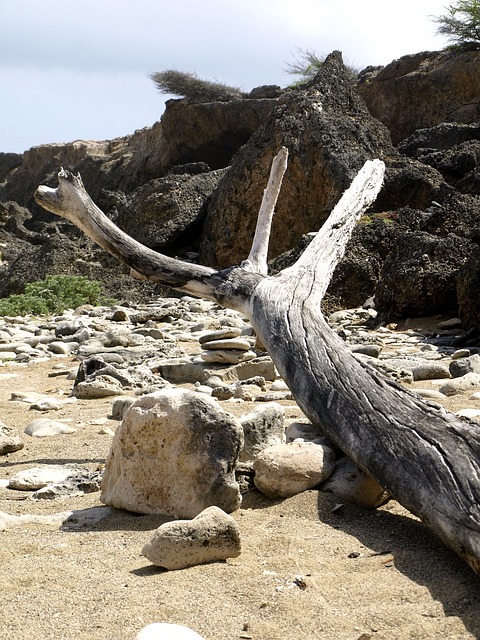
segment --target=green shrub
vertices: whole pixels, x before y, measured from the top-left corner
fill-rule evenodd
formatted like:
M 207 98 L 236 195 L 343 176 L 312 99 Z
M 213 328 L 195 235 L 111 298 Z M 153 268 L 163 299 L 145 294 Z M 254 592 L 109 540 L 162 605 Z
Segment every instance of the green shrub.
M 462 49 L 478 49 L 480 46 L 480 0 L 458 0 L 455 3 L 447 7 L 447 13 L 437 17 L 432 17 L 433 21 L 439 24 L 437 31 L 438 34 L 446 36 L 454 47 Z
M 24 294 L 14 294 L 0 300 L 0 316 L 60 314 L 67 308 L 75 308 L 84 304 L 96 305 L 113 303 L 114 301 L 103 297 L 102 293 L 103 287 L 102 283 L 90 280 L 82 276 L 60 275 L 46 276 L 45 280 L 33 282 L 26 285 Z

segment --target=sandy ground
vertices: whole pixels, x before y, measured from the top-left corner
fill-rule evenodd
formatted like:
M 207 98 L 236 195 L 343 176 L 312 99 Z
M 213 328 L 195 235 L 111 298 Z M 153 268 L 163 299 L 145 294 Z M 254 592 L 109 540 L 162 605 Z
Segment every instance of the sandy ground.
M 188 625 L 209 640 L 274 640 L 294 637 L 300 640 L 326 640 L 463 639 L 480 637 L 480 579 L 415 518 L 393 501 L 373 512 L 347 505 L 336 511 L 334 497 L 313 490 L 283 501 L 269 501 L 255 490 L 245 494 L 242 508 L 233 514 L 241 531 L 242 553 L 237 559 L 170 572 L 154 567 L 140 553 L 164 518 L 114 511 L 98 524 L 77 529 L 73 526 L 21 524 L 0 533 L 0 639 L 5 640 L 66 640 L 133 639 L 140 628 L 156 620 Z M 83 401 L 46 414 L 28 410 L 28 405 L 10 401 L 12 391 L 31 391 L 69 394 L 72 384 L 65 376 L 47 377 L 55 365 L 77 366 L 69 359 L 0 369 L 0 420 L 21 432 L 33 418 L 71 419 L 78 432 L 51 438 L 26 438 L 25 449 L 0 458 L 0 480 L 5 480 L 22 469 L 40 464 L 78 462 L 94 469 L 104 462 L 112 437 L 98 432 L 106 426 L 114 430 L 118 423 L 106 418 L 110 413 L 112 399 Z M 12 514 L 51 514 L 69 510 L 88 510 L 101 506 L 98 493 L 58 500 L 33 501 L 27 493 L 0 488 L 0 510 Z M 295 408 L 287 410 L 292 418 L 300 413 Z M 244 414 L 251 408 L 246 402 L 240 410 Z M 238 412 L 240 405 L 227 405 Z

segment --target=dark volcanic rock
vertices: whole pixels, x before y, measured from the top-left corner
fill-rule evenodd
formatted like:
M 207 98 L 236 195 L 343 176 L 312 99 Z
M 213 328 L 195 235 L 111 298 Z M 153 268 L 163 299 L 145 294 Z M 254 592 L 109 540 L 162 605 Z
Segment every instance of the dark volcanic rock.
M 289 165 L 285 175 L 273 222 L 269 257 L 274 257 L 295 246 L 303 234 L 319 229 L 342 194 L 366 160 L 376 158 L 398 160 L 398 167 L 411 164 L 400 158 L 391 144 L 389 133 L 376 119 L 372 118 L 356 91 L 344 66 L 339 52 L 335 52 L 327 58 L 318 75 L 307 88 L 285 93 L 266 124 L 257 131 L 235 156 L 229 172 L 225 175 L 210 202 L 201 242 L 201 260 L 208 264 L 224 266 L 239 262 L 247 256 L 253 235 L 258 211 L 274 155 L 283 145 L 289 149 Z M 415 194 L 408 179 L 403 181 L 392 206 L 397 206 Z M 389 199 L 385 194 L 381 206 L 385 206 Z
M 439 52 L 423 52 L 399 58 L 383 68 L 369 69 L 361 75 L 358 85 L 358 91 L 366 103 L 371 114 L 387 126 L 395 144 L 406 138 L 418 129 L 428 128 L 443 122 L 476 123 L 480 118 L 480 51 L 466 51 L 447 50 Z
M 126 206 L 118 216 L 117 223 L 124 231 L 146 246 L 161 251 L 175 243 L 184 247 L 192 241 L 192 235 L 195 228 L 197 237 L 205 214 L 204 204 L 216 187 L 225 170 L 218 170 L 197 175 L 184 174 L 178 175 L 170 175 L 150 181 L 136 190 L 128 197 Z
M 452 233 L 442 238 L 421 231 L 400 233 L 391 252 L 385 261 L 379 284 L 375 292 L 376 308 L 390 317 L 420 316 L 441 313 L 455 315 L 459 312 L 456 294 L 456 287 L 458 272 L 472 252 L 473 247 L 471 242 Z
M 398 145 L 400 152 L 434 168 L 440 172 L 447 183 L 464 193 L 475 195 L 480 195 L 480 124 L 469 124 L 443 123 L 429 129 L 421 129 L 417 131 Z

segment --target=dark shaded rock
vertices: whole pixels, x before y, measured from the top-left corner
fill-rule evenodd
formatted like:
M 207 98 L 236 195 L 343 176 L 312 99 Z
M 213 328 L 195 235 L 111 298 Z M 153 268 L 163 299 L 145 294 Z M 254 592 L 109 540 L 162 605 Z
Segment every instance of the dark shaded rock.
M 447 183 L 464 193 L 480 195 L 480 124 L 469 124 L 443 123 L 429 129 L 420 129 L 398 145 L 399 150 L 406 155 L 435 168 L 440 172 Z
M 418 129 L 428 128 L 443 122 L 475 123 L 480 119 L 480 51 L 471 51 L 446 50 L 438 52 L 423 52 L 402 57 L 385 66 L 375 70 L 370 67 L 360 76 L 357 88 L 372 115 L 377 118 L 387 126 L 395 144 L 406 138 Z
M 1 182 L 10 171 L 18 166 L 22 163 L 22 155 L 15 153 L 6 153 L 0 152 L 0 180 Z
M 205 215 L 204 204 L 215 189 L 225 170 L 219 170 L 195 175 L 186 173 L 179 175 L 170 175 L 150 181 L 137 189 L 129 197 L 124 211 L 119 214 L 117 224 L 130 235 L 146 246 L 161 251 L 174 244 L 185 247 L 199 237 L 199 229 Z
M 417 316 L 443 313 L 457 316 L 458 308 L 456 293 L 456 284 L 458 272 L 474 248 L 469 241 L 453 234 L 442 237 L 437 237 L 427 233 L 415 231 L 405 233 L 399 236 L 390 254 L 385 261 L 380 281 L 375 293 L 376 309 L 391 317 L 400 316 Z
M 458 274 L 457 279 L 458 314 L 465 328 L 480 328 L 480 302 L 479 293 L 480 271 L 480 248 L 476 247 L 475 248 L 463 265 Z

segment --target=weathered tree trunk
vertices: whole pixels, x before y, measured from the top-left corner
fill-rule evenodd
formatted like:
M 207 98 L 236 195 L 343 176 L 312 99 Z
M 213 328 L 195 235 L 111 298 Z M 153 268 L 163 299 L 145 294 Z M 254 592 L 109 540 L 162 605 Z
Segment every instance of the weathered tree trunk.
M 273 210 L 286 166 L 287 152 L 283 149 L 274 160 L 250 256 L 241 266 L 219 271 L 171 259 L 156 253 L 139 244 L 115 227 L 93 203 L 84 189 L 80 177 L 61 170 L 58 189 L 39 187 L 35 196 L 39 204 L 74 223 L 106 250 L 147 278 L 241 311 L 248 317 L 305 415 L 322 429 L 344 452 L 388 490 L 395 499 L 423 521 L 480 574 L 480 427 L 464 422 L 433 403 L 426 402 L 357 360 L 329 327 L 321 314 L 320 305 L 334 269 L 344 250 L 357 219 L 375 199 L 383 180 L 384 165 L 379 160 L 367 162 L 318 234 L 295 264 L 274 277 L 266 277 L 266 249 Z

